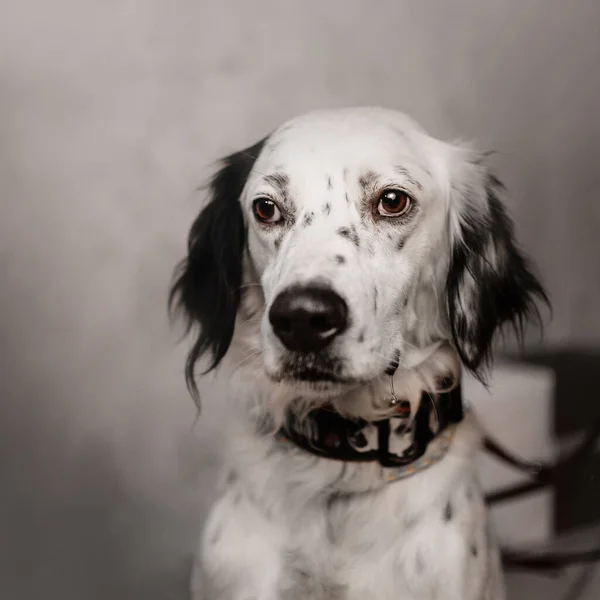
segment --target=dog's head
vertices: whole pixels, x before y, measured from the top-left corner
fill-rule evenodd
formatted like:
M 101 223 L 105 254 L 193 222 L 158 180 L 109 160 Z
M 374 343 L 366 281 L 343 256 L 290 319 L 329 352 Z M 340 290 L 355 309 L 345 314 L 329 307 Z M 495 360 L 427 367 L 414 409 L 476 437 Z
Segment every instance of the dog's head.
M 210 184 L 211 198 L 191 228 L 187 257 L 182 264 L 170 296 L 186 313 L 189 325 L 199 325 L 198 336 L 188 358 L 187 377 L 193 388 L 194 364 L 205 354 L 211 355 L 213 368 L 225 357 L 235 335 L 250 353 L 255 352 L 268 379 L 292 382 L 306 393 L 327 394 L 374 380 L 393 367 L 411 368 L 440 342 L 451 342 L 466 367 L 479 376 L 489 357 L 495 332 L 508 323 L 520 330 L 527 317 L 537 316 L 536 301 L 547 297 L 513 239 L 512 226 L 498 198 L 501 186 L 482 164 L 482 156 L 469 149 L 435 140 L 404 115 L 389 110 L 361 108 L 311 113 L 287 123 L 257 145 L 227 157 Z

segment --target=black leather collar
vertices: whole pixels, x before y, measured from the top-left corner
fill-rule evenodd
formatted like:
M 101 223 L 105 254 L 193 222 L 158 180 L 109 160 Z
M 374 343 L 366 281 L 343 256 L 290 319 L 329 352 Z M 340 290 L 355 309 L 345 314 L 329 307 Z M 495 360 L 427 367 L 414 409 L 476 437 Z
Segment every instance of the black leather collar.
M 459 386 L 450 391 L 436 396 L 435 407 L 428 392 L 423 394 L 419 407 L 413 419 L 410 413 L 410 404 L 406 401 L 401 401 L 396 408 L 397 416 L 382 420 L 370 422 L 361 419 L 353 420 L 342 417 L 332 407 L 326 406 L 311 411 L 308 416 L 300 420 L 291 413 L 287 417 L 283 427 L 279 430 L 279 437 L 290 441 L 300 448 L 317 456 L 348 462 L 377 462 L 384 467 L 403 467 L 413 464 L 424 455 L 430 443 L 451 425 L 459 423 L 463 418 L 463 411 L 461 390 Z

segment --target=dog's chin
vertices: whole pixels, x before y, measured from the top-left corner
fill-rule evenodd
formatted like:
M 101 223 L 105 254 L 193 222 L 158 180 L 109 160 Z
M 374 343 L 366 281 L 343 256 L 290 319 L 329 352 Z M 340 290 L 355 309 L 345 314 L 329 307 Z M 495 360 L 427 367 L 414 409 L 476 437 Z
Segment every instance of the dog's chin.
M 332 398 L 366 383 L 365 380 L 342 376 L 325 371 L 320 371 L 316 369 L 304 369 L 302 370 L 275 372 L 267 372 L 267 377 L 272 381 L 293 389 L 295 393 L 307 397 L 321 398 L 325 399 Z

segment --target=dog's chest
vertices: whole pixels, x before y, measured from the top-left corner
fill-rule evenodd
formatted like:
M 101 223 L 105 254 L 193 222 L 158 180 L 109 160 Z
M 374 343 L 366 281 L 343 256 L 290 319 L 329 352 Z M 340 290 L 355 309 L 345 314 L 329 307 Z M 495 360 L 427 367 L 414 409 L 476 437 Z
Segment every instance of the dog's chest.
M 484 502 L 465 457 L 452 458 L 406 479 L 376 487 L 364 485 L 353 468 L 331 461 L 314 463 L 314 459 L 293 453 L 283 454 L 266 461 L 243 461 L 239 466 L 243 475 L 234 480 L 214 509 L 205 534 L 205 574 L 214 589 L 224 593 L 213 593 L 208 600 L 361 600 L 499 600 L 503 598 L 495 549 L 489 537 Z
M 331 499 L 325 510 L 325 532 L 319 536 L 318 528 L 301 540 L 305 548 L 297 547 L 282 573 L 294 582 L 295 588 L 290 589 L 290 599 L 311 598 L 322 600 L 364 600 L 368 598 L 467 598 L 467 588 L 481 586 L 484 573 L 481 567 L 488 552 L 485 523 L 478 518 L 480 511 L 462 500 L 458 491 L 455 499 L 433 504 L 430 510 L 419 516 L 404 512 L 401 505 L 395 506 L 396 495 L 392 492 L 376 503 L 372 499 L 359 500 L 341 496 Z M 474 498 L 470 504 L 477 505 Z

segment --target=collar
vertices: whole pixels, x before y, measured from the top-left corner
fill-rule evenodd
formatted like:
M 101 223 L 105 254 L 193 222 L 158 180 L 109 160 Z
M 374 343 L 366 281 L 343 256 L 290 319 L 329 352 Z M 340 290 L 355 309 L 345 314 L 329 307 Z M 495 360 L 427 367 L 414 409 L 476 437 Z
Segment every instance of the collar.
M 435 396 L 435 406 L 430 393 L 424 393 L 415 415 L 411 415 L 410 402 L 402 401 L 396 406 L 396 414 L 390 418 L 370 422 L 362 419 L 346 419 L 328 405 L 313 410 L 304 419 L 298 419 L 293 413 L 289 413 L 277 435 L 278 439 L 295 444 L 298 448 L 320 457 L 347 462 L 376 462 L 383 467 L 391 470 L 386 473 L 387 481 L 394 481 L 410 475 L 442 459 L 451 445 L 456 425 L 462 421 L 464 415 L 460 385 L 450 391 Z

